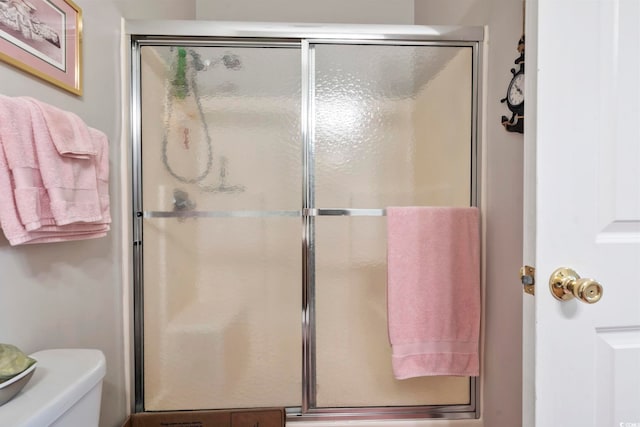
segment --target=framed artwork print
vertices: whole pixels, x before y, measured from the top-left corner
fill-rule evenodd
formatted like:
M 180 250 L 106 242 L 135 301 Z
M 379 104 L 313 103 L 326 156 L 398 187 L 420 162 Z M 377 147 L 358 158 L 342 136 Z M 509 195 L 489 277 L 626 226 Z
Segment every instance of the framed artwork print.
M 76 95 L 82 95 L 81 45 L 82 37 L 82 10 L 70 0 L 0 0 L 0 59 Z

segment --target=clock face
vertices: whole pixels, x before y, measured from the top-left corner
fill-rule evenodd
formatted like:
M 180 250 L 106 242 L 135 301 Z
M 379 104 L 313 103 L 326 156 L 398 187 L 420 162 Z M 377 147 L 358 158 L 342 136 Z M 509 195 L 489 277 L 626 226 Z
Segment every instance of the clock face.
M 524 86 L 525 80 L 523 72 L 518 72 L 513 77 L 508 89 L 507 98 L 508 103 L 513 106 L 518 106 L 524 103 Z

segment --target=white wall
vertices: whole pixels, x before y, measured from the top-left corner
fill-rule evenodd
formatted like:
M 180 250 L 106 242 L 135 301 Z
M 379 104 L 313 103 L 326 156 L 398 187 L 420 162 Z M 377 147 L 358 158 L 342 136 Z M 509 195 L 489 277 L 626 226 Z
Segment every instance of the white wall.
M 486 227 L 486 256 L 485 344 L 483 380 L 484 411 L 482 415 L 487 427 L 521 425 L 522 401 L 521 393 L 522 381 L 522 287 L 519 283 L 518 271 L 522 263 L 522 176 L 523 135 L 506 132 L 500 123 L 501 114 L 510 116 L 509 110 L 499 102 L 505 95 L 511 76 L 510 71 L 518 54 L 516 47 L 523 30 L 522 19 L 523 0 L 457 0 L 449 3 L 438 0 L 416 0 L 415 20 L 417 24 L 486 25 L 488 29 L 487 39 L 484 118 L 486 124 L 482 150 L 485 158 L 484 183 L 484 207 Z
M 147 20 L 160 19 L 169 19 L 184 20 L 195 19 L 195 0 L 112 0 L 126 19 L 143 19 Z
M 121 264 L 123 219 L 120 214 L 121 203 L 119 170 L 121 113 L 120 50 L 120 14 L 110 0 L 74 0 L 82 8 L 84 21 L 83 55 L 84 96 L 77 97 L 35 78 L 4 63 L 0 63 L 0 93 L 11 96 L 27 95 L 76 113 L 90 125 L 106 133 L 110 141 L 111 195 L 112 231 L 104 238 L 84 241 L 11 247 L 4 237 L 0 237 L 0 342 L 14 344 L 28 353 L 48 348 L 96 347 L 105 353 L 107 362 L 107 375 L 104 383 L 101 425 L 105 427 L 119 427 L 126 414 L 128 404 L 125 397 L 123 354 Z

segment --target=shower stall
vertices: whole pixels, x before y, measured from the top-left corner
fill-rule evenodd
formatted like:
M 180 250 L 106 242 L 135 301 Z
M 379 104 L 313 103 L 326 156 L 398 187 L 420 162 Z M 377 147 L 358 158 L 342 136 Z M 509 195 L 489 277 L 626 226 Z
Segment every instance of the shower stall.
M 433 206 L 478 206 L 478 70 L 483 28 L 339 25 L 296 25 L 134 21 L 130 23 L 132 76 L 132 126 L 135 359 L 135 395 L 137 411 L 286 407 L 288 419 L 395 418 L 477 418 L 479 380 L 467 377 L 428 377 L 394 380 L 386 324 L 386 207 L 408 205 Z

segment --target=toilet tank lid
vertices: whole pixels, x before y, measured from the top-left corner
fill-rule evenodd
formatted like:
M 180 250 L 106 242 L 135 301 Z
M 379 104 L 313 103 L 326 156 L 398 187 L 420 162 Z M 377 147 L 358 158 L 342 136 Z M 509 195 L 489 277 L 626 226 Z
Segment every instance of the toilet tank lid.
M 33 376 L 27 385 L 15 398 L 4 405 L 0 406 L 0 425 L 20 427 L 35 426 L 43 426 L 58 418 L 78 401 L 96 385 L 102 381 L 106 372 L 106 366 L 104 354 L 100 350 L 90 349 L 54 349 L 40 351 L 29 355 L 38 362 Z

